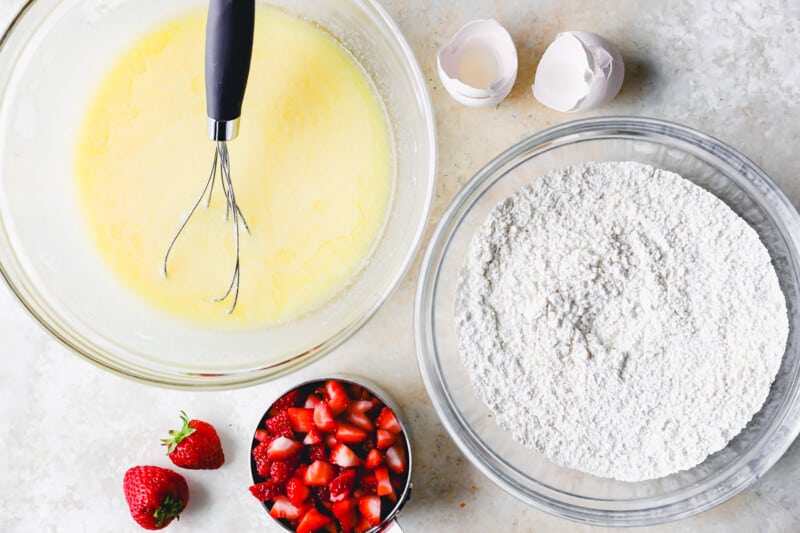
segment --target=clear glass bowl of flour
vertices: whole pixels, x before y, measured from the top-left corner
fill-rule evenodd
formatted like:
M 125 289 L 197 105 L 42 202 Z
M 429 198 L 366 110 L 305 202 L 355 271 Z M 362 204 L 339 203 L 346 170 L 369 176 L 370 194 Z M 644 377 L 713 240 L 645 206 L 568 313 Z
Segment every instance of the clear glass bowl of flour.
M 415 309 L 416 340 L 420 369 L 431 400 L 447 430 L 472 463 L 503 489 L 530 505 L 565 518 L 590 524 L 624 526 L 655 524 L 688 517 L 726 501 L 766 472 L 783 454 L 800 431 L 800 315 L 800 254 L 800 216 L 780 189 L 753 163 L 729 146 L 694 130 L 658 120 L 622 117 L 581 120 L 552 128 L 514 145 L 479 171 L 454 199 L 434 233 L 423 262 Z M 454 307 L 458 275 L 471 239 L 495 205 L 531 181 L 532 177 L 575 164 L 600 161 L 637 161 L 675 172 L 716 195 L 754 228 L 769 251 L 787 301 L 790 329 L 786 352 L 766 403 L 741 433 L 724 448 L 694 468 L 655 480 L 632 483 L 600 478 L 554 464 L 540 454 L 525 447 L 496 425 L 486 405 L 477 397 L 457 349 Z

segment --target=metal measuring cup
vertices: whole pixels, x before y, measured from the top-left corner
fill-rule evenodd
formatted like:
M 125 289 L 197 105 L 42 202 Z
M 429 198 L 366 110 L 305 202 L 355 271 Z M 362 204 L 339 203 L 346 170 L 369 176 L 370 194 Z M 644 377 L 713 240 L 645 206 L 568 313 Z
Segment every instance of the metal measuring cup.
M 397 501 L 394 506 L 377 527 L 372 528 L 366 533 L 403 533 L 397 521 L 397 516 L 406 503 L 410 500 L 413 487 L 412 476 L 413 463 L 410 436 L 399 407 L 387 393 L 373 382 L 365 378 L 346 375 L 334 375 L 306 380 L 283 391 L 272 400 L 262 415 L 254 431 L 254 437 L 251 445 L 250 464 L 251 475 L 253 482 L 257 483 L 263 479 L 258 473 L 252 451 L 260 443 L 255 437 L 255 431 L 263 428 L 269 412 L 276 401 L 291 391 L 312 385 L 323 384 L 330 379 L 359 386 L 365 389 L 376 398 L 393 411 L 401 427 L 404 441 L 408 465 L 404 486 L 398 494 Z M 269 515 L 270 506 L 266 501 L 261 503 L 271 519 L 285 530 L 291 532 L 295 531 L 282 522 Z

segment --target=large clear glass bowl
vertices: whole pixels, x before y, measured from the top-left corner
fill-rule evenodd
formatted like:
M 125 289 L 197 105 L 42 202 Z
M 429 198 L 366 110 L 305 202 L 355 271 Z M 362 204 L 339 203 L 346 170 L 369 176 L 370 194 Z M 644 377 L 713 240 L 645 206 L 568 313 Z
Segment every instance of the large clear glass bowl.
M 280 327 L 233 330 L 214 330 L 179 321 L 156 310 L 125 289 L 106 267 L 90 241 L 78 208 L 72 173 L 75 139 L 89 95 L 118 53 L 151 28 L 188 10 L 208 8 L 205 0 L 29 0 L 0 40 L 0 266 L 5 279 L 29 311 L 53 334 L 80 355 L 101 366 L 134 379 L 171 387 L 233 387 L 262 381 L 294 369 L 324 355 L 355 332 L 370 317 L 398 283 L 415 255 L 429 214 L 435 178 L 436 147 L 433 114 L 423 76 L 406 40 L 384 10 L 373 0 L 341 0 L 333 3 L 310 0 L 271 0 L 267 2 L 311 20 L 327 30 L 352 53 L 372 79 L 384 103 L 392 131 L 395 162 L 393 200 L 383 234 L 368 263 L 348 287 L 326 307 Z M 198 129 L 205 131 L 207 118 L 199 116 Z
M 785 451 L 800 431 L 800 360 L 798 353 L 800 282 L 800 217 L 783 193 L 759 168 L 735 150 L 710 137 L 689 128 L 657 120 L 624 117 L 581 120 L 551 128 L 514 145 L 478 172 L 463 188 L 446 211 L 433 236 L 423 261 L 416 299 L 415 320 L 418 360 L 425 385 L 438 415 L 456 443 L 475 466 L 506 491 L 534 507 L 568 519 L 591 524 L 621 526 L 654 524 L 687 517 L 724 502 L 765 473 Z M 632 483 L 599 478 L 557 465 L 520 444 L 494 423 L 486 406 L 477 397 L 458 353 L 454 320 L 454 299 L 458 276 L 470 239 L 496 204 L 537 177 L 556 169 L 588 161 L 638 161 L 678 173 L 716 195 L 755 228 L 771 255 L 788 304 L 790 331 L 784 359 L 765 405 L 740 434 L 725 448 L 694 468 L 652 481 Z

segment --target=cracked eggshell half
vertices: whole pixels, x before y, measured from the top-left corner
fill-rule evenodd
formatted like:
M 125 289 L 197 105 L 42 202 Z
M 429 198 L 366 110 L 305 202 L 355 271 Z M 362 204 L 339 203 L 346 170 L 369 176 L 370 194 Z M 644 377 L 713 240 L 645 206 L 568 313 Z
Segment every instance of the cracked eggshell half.
M 569 31 L 559 33 L 543 54 L 536 71 L 532 88 L 535 98 L 544 105 L 562 112 L 584 112 L 601 106 L 611 101 L 618 93 L 622 85 L 624 77 L 624 63 L 618 48 L 600 35 L 583 31 Z
M 475 20 L 463 26 L 446 46 L 440 50 L 437 56 L 437 64 L 439 76 L 446 90 L 457 102 L 470 107 L 484 107 L 494 105 L 503 100 L 510 92 L 516 79 L 518 67 L 518 60 L 516 48 L 508 31 L 495 20 Z

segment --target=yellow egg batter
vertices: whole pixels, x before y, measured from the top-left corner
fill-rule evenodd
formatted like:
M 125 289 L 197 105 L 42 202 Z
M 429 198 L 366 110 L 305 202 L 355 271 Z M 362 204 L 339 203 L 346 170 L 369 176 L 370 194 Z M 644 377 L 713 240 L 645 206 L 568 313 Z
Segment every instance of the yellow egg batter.
M 381 231 L 391 198 L 393 166 L 390 133 L 383 108 L 369 80 L 358 64 L 329 34 L 308 22 L 272 8 L 258 8 L 253 59 L 238 138 L 229 144 L 232 176 L 237 199 L 252 232 L 241 236 L 241 282 L 239 302 L 232 316 L 226 314 L 230 304 L 211 301 L 225 292 L 233 270 L 232 226 L 224 220 L 225 202 L 217 185 L 210 209 L 199 208 L 170 256 L 168 279 L 160 271 L 167 244 L 208 178 L 214 147 L 206 135 L 204 80 L 204 13 L 193 13 L 158 28 L 121 55 L 101 83 L 89 104 L 79 137 L 75 169 L 79 202 L 100 255 L 128 287 L 156 306 L 178 317 L 222 326 L 267 325 L 285 321 L 324 305 L 347 285 L 367 259 Z

